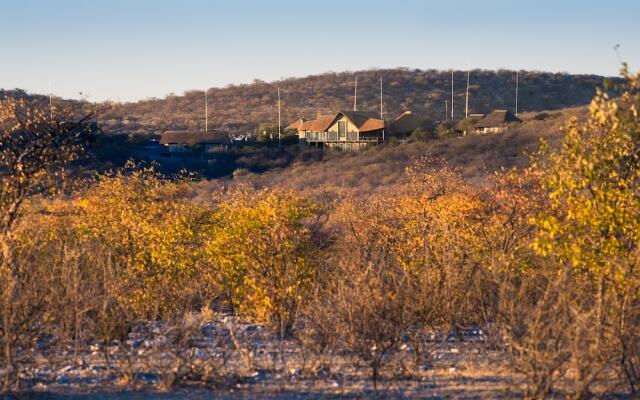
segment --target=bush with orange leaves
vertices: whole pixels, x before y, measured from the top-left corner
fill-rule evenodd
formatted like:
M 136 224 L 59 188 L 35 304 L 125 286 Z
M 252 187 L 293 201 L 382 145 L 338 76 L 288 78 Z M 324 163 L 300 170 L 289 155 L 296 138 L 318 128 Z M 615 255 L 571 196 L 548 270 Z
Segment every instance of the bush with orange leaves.
M 242 188 L 225 196 L 215 213 L 215 223 L 212 227 L 206 243 L 206 250 L 209 261 L 214 268 L 209 279 L 221 282 L 234 309 L 241 314 L 269 325 L 282 335 L 289 333 L 293 327 L 300 306 L 305 300 L 309 288 L 315 276 L 314 262 L 318 250 L 312 239 L 311 225 L 316 215 L 316 206 L 300 194 L 290 191 L 272 190 L 256 191 Z
M 320 343 L 333 343 L 340 349 L 355 353 L 369 364 L 374 382 L 380 377 L 383 360 L 408 338 L 419 363 L 425 354 L 425 335 L 436 331 L 445 332 L 486 325 L 496 320 L 499 306 L 500 281 L 507 278 L 515 268 L 512 261 L 532 254 L 526 243 L 533 231 L 526 217 L 536 209 L 526 191 L 525 183 L 512 174 L 502 174 L 494 188 L 478 188 L 464 181 L 457 172 L 441 164 L 431 164 L 425 161 L 407 171 L 409 183 L 396 185 L 362 199 L 346 192 L 338 201 L 329 221 L 333 241 L 322 268 L 323 273 L 318 282 L 319 288 L 307 309 L 305 321 L 306 335 Z
M 213 217 L 213 207 L 189 200 L 189 183 L 191 179 L 187 176 L 171 180 L 164 178 L 151 167 L 141 168 L 130 164 L 123 170 L 99 178 L 98 182 L 75 197 L 70 205 L 76 209 L 75 231 L 78 238 L 85 241 L 100 244 L 109 252 L 116 277 L 111 289 L 122 306 L 130 311 L 130 315 L 140 318 L 154 318 L 164 315 L 174 315 L 183 313 L 213 292 L 209 283 L 199 278 L 206 266 L 203 249 Z
M 154 319 L 162 317 L 178 317 L 218 294 L 216 283 L 201 278 L 207 266 L 203 250 L 213 214 L 213 206 L 192 202 L 189 198 L 189 177 L 167 180 L 151 169 L 130 165 L 126 169 L 99 177 L 97 182 L 91 182 L 68 198 L 52 199 L 32 204 L 16 230 L 16 255 L 30 275 L 39 279 L 30 288 L 38 298 L 47 299 L 46 318 L 56 330 L 56 337 L 81 339 L 87 333 L 108 340 L 122 336 L 127 325 L 139 319 Z M 30 291 L 24 290 L 21 295 L 27 296 Z

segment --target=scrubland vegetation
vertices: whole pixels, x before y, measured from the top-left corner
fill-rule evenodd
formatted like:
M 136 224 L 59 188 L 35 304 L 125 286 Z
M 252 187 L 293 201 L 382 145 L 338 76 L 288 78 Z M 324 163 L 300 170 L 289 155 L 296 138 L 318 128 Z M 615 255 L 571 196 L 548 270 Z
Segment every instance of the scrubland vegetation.
M 320 113 L 331 113 L 352 106 L 354 75 L 358 76 L 358 103 L 360 110 L 379 111 L 379 78 L 384 78 L 384 119 L 392 119 L 408 109 L 434 121 L 445 119 L 445 101 L 451 98 L 451 72 L 447 71 L 398 68 L 393 69 L 375 69 L 352 72 L 333 72 L 300 78 L 289 78 L 274 82 L 255 81 L 248 84 L 230 85 L 223 88 L 208 89 L 209 113 L 209 128 L 213 127 L 245 133 L 261 126 L 258 131 L 277 124 L 277 86 L 281 89 L 282 118 L 285 125 L 301 117 L 311 118 Z M 163 99 L 152 98 L 129 103 L 102 104 L 108 108 L 100 117 L 102 129 L 110 134 L 146 135 L 150 132 L 160 133 L 167 130 L 204 129 L 204 97 L 202 91 L 193 90 L 180 94 L 169 94 Z M 552 110 L 588 104 L 596 87 L 600 86 L 605 78 L 597 75 L 576 75 L 535 71 L 520 71 L 519 112 Z M 502 70 L 494 71 L 476 69 L 471 71 L 469 108 L 470 112 L 487 113 L 495 109 L 512 108 L 515 100 L 515 71 Z M 464 117 L 466 71 L 454 71 L 455 119 Z M 85 100 L 80 102 L 54 99 L 56 105 L 81 109 L 91 104 Z M 21 90 L 0 91 L 0 97 L 33 98 Z
M 309 118 L 347 108 L 353 103 L 353 76 L 358 75 L 358 104 L 361 110 L 379 111 L 379 78 L 383 78 L 385 98 L 384 119 L 392 119 L 408 109 L 433 120 L 442 120 L 445 114 L 445 100 L 450 99 L 451 75 L 449 71 L 398 68 L 321 74 L 300 78 L 290 78 L 275 82 L 258 81 L 209 90 L 209 124 L 233 130 L 239 128 L 252 130 L 259 124 L 277 125 L 276 99 L 277 87 L 281 87 L 282 119 L 287 123 L 303 116 Z M 103 117 L 105 131 L 122 131 L 180 129 L 204 129 L 203 92 L 195 90 L 180 95 L 172 94 L 162 99 L 148 99 L 116 106 Z M 591 98 L 596 87 L 602 84 L 603 77 L 592 75 L 575 75 L 534 71 L 520 71 L 520 111 L 537 111 L 570 107 L 587 104 Z M 470 111 L 485 113 L 497 108 L 511 108 L 514 102 L 515 72 L 505 70 L 493 71 L 471 70 Z M 455 71 L 454 82 L 456 107 L 454 116 L 461 119 L 464 114 L 466 71 Z
M 478 184 L 445 160 L 423 159 L 403 168 L 402 179 L 391 179 L 365 194 L 354 185 L 318 185 L 305 187 L 232 185 L 203 197 L 193 176 L 163 177 L 151 167 L 131 164 L 122 170 L 83 181 L 65 179 L 65 165 L 80 156 L 83 124 L 57 121 L 78 121 L 78 116 L 62 115 L 51 117 L 26 102 L 3 101 L 0 111 L 0 246 L 2 382 L 5 391 L 29 389 L 31 365 L 72 361 L 88 348 L 97 349 L 122 387 L 135 388 L 143 373 L 152 372 L 162 377 L 155 389 L 169 390 L 176 387 L 226 388 L 246 370 L 258 371 L 255 351 L 245 345 L 232 322 L 237 318 L 264 326 L 277 345 L 270 349 L 273 368 L 285 374 L 293 344 L 301 376 L 321 380 L 346 360 L 365 372 L 375 387 L 395 381 L 411 382 L 430 361 L 439 340 L 463 340 L 468 329 L 482 330 L 480 350 L 500 355 L 499 362 L 515 376 L 513 392 L 528 398 L 555 396 L 578 398 L 609 395 L 636 396 L 640 393 L 640 272 L 638 268 L 640 231 L 640 77 L 627 74 L 615 100 L 600 91 L 592 101 L 587 121 L 568 120 L 563 137 L 541 146 L 528 164 L 497 172 L 488 184 Z M 128 339 L 150 324 L 160 324 L 167 329 L 156 358 L 133 350 Z M 220 322 L 228 333 L 209 343 L 216 353 L 195 352 L 194 345 L 218 313 L 226 315 Z

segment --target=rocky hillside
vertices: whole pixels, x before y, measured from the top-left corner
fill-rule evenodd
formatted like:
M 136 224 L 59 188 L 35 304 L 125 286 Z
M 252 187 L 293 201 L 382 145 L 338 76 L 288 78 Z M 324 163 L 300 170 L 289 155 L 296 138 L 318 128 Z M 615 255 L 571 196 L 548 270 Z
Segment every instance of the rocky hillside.
M 269 83 L 257 80 L 253 83 L 208 89 L 209 126 L 240 132 L 253 131 L 259 126 L 277 125 L 277 87 L 281 90 L 282 121 L 283 125 L 301 116 L 309 117 L 342 109 L 350 109 L 353 105 L 354 77 L 358 76 L 358 109 L 378 112 L 380 107 L 380 80 L 382 76 L 384 88 L 384 118 L 393 118 L 404 110 L 411 110 L 437 121 L 445 118 L 445 102 L 451 99 L 451 72 L 443 71 L 399 68 L 379 70 L 375 69 L 355 72 L 328 73 L 300 78 L 291 78 Z M 109 105 L 99 118 L 104 131 L 114 133 L 157 133 L 172 129 L 193 129 L 204 128 L 204 91 L 188 91 L 181 95 L 170 94 L 162 99 L 154 98 L 136 102 Z M 559 109 L 587 104 L 593 96 L 595 88 L 603 85 L 605 77 L 594 75 L 576 75 L 530 71 L 519 71 L 519 112 Z M 472 70 L 470 76 L 470 112 L 486 112 L 498 108 L 513 109 L 515 102 L 515 71 L 502 71 Z M 466 71 L 454 71 L 454 116 L 460 119 L 464 114 Z M 0 95 L 25 96 L 24 90 L 0 91 Z M 55 99 L 56 103 L 81 107 L 89 104 Z
M 281 87 L 282 125 L 301 116 L 312 117 L 319 112 L 328 112 L 353 107 L 354 77 L 358 76 L 358 109 L 379 112 L 379 81 L 382 76 L 384 88 L 384 118 L 396 117 L 402 110 L 412 110 L 437 121 L 445 117 L 445 100 L 450 101 L 451 75 L 449 71 L 424 70 L 401 68 L 399 69 L 373 70 L 353 72 L 329 73 L 301 78 L 291 78 L 269 83 L 257 80 L 253 83 L 208 89 L 209 127 L 217 127 L 240 131 L 253 130 L 259 125 L 277 124 L 277 87 Z M 113 132 L 156 132 L 171 129 L 204 128 L 204 96 L 202 91 L 189 91 L 181 95 L 169 95 L 163 99 L 153 99 L 116 105 L 102 117 L 105 130 Z M 605 78 L 601 76 L 520 71 L 519 108 L 520 112 L 558 109 L 587 104 L 593 96 L 595 88 L 603 85 Z M 513 108 L 515 101 L 515 72 L 504 70 L 495 71 L 473 70 L 470 76 L 470 92 L 469 107 L 471 112 L 486 112 L 498 108 Z M 466 72 L 457 70 L 454 74 L 454 112 L 457 119 L 464 115 Z

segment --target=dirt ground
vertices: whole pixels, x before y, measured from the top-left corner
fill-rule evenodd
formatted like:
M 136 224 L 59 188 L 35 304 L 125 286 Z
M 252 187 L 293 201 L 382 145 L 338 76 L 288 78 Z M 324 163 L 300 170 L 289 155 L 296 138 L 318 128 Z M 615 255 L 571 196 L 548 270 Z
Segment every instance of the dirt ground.
M 142 324 L 129 334 L 126 341 L 100 344 L 87 341 L 81 346 L 77 343 L 49 343 L 44 336 L 35 345 L 35 354 L 22 368 L 21 390 L 7 398 L 67 399 L 84 398 L 91 399 L 208 398 L 410 398 L 510 399 L 520 397 L 523 379 L 507 370 L 505 353 L 488 345 L 480 330 L 469 331 L 458 337 L 438 337 L 434 335 L 425 338 L 426 354 L 418 359 L 409 344 L 401 344 L 398 350 L 386 357 L 380 380 L 375 387 L 371 379 L 371 372 L 366 363 L 349 354 L 336 354 L 309 351 L 295 338 L 280 340 L 269 333 L 261 326 L 241 321 L 227 314 L 204 324 L 168 327 L 158 323 Z

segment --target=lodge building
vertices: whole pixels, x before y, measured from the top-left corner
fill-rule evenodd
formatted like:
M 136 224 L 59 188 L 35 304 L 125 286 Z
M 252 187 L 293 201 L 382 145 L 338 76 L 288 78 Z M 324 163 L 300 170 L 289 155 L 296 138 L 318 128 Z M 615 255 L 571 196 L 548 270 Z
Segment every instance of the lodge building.
M 418 128 L 423 126 L 426 120 L 417 116 L 409 111 L 404 112 L 398 117 L 390 122 L 385 122 L 377 113 L 358 111 L 340 111 L 334 114 L 320 115 L 313 119 L 309 120 L 301 118 L 286 126 L 285 131 L 296 131 L 300 141 L 303 145 L 319 147 L 334 148 L 346 150 L 359 150 L 371 146 L 380 144 L 392 137 L 405 138 Z

